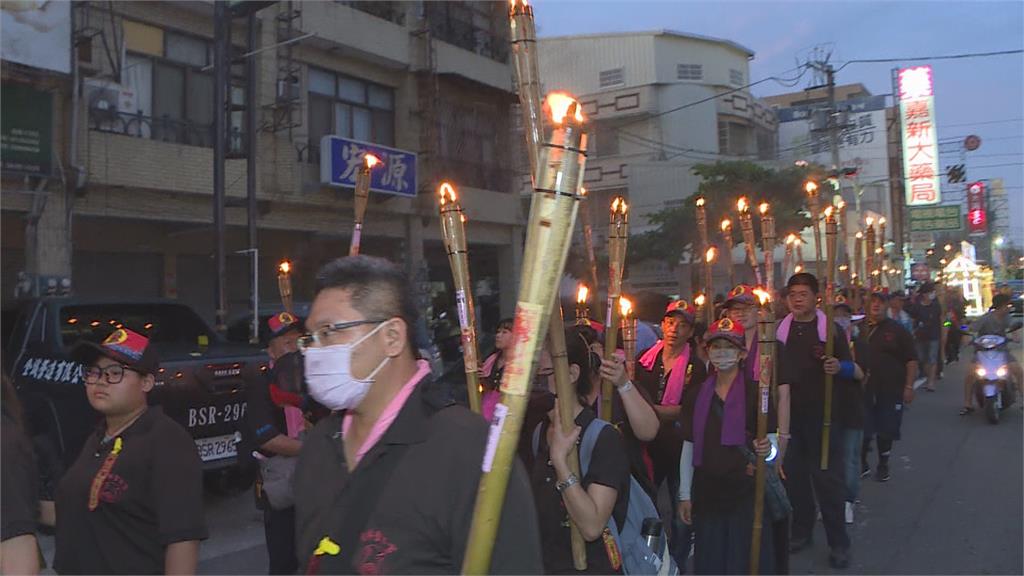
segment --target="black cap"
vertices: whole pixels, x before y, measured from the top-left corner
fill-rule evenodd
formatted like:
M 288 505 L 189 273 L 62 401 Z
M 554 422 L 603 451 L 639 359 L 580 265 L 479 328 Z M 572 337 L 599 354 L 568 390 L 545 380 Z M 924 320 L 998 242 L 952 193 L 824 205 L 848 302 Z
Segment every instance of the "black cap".
M 79 341 L 71 350 L 71 358 L 87 367 L 92 365 L 101 355 L 114 360 L 135 371 L 144 374 L 155 374 L 159 366 L 159 359 L 148 338 L 128 329 L 121 328 L 114 331 L 100 344 L 84 340 Z

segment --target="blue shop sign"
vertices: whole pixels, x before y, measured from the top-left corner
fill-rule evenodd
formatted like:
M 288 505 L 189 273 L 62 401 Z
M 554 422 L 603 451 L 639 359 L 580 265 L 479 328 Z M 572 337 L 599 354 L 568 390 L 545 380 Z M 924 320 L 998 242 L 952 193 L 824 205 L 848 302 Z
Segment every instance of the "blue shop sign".
M 364 155 L 368 152 L 383 160 L 383 166 L 372 169 L 370 190 L 376 192 L 414 198 L 417 194 L 416 164 L 417 158 L 416 153 L 334 136 L 324 136 L 320 141 L 321 183 L 338 187 L 354 187 L 357 175 L 362 165 Z

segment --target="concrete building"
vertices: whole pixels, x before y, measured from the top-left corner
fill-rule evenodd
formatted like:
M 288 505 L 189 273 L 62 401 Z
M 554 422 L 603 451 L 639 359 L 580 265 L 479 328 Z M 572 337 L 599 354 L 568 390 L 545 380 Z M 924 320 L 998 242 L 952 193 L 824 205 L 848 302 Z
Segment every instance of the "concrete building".
M 776 152 L 776 121 L 771 110 L 742 87 L 751 82 L 749 64 L 755 52 L 731 41 L 666 30 L 618 33 L 542 38 L 539 43 L 540 71 L 545 90 L 564 89 L 578 95 L 592 124 L 585 184 L 592 195 L 596 246 L 605 246 L 607 219 L 604 211 L 612 195 L 626 195 L 632 204 L 631 233 L 649 231 L 648 215 L 682 202 L 696 192 L 699 180 L 691 171 L 696 164 L 735 159 L 772 161 Z M 689 276 L 677 264 L 682 254 L 666 254 L 666 260 L 634 263 L 629 267 L 625 289 L 689 294 Z
M 469 221 L 470 258 L 485 326 L 514 309 L 515 292 L 497 289 L 517 282 L 521 255 L 522 215 L 514 166 L 504 157 L 513 144 L 511 109 L 515 102 L 508 59 L 507 7 L 504 2 L 435 2 L 285 1 L 265 4 L 255 13 L 256 49 L 248 58 L 256 58 L 256 184 L 260 287 L 263 303 L 278 303 L 274 269 L 284 257 L 294 262 L 296 300 L 309 299 L 315 270 L 324 262 L 347 253 L 353 218 L 352 188 L 327 186 L 321 179 L 320 138 L 331 135 L 417 154 L 413 195 L 400 196 L 372 192 L 362 240 L 363 251 L 400 261 L 418 281 L 425 306 L 435 303 L 434 316 L 454 305 L 449 268 L 440 236 L 435 190 L 442 178 L 456 183 Z M 77 2 L 70 11 L 75 49 L 66 52 L 74 67 L 54 96 L 68 111 L 54 114 L 54 154 L 64 171 L 44 185 L 5 168 L 3 185 L 3 299 L 11 298 L 18 270 L 68 275 L 76 294 L 181 298 L 210 319 L 214 314 L 213 209 L 213 2 Z M 250 261 L 237 251 L 247 248 L 245 144 L 245 17 L 234 19 L 229 151 L 226 164 L 227 290 L 229 318 L 249 311 Z M 20 66 L 4 61 L 3 83 L 18 82 Z M 59 244 L 59 248 L 33 247 L 24 239 L 36 237 Z M 81 79 L 81 98 L 71 99 L 72 78 Z M 44 207 L 33 201 L 49 189 Z

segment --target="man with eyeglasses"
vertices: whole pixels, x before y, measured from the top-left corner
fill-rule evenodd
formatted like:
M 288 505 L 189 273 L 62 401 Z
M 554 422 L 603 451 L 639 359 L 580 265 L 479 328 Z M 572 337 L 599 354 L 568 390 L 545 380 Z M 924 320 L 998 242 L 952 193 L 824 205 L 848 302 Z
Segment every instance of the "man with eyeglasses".
M 305 573 L 457 573 L 461 569 L 477 494 L 488 431 L 485 420 L 450 401 L 431 376 L 427 362 L 417 357 L 414 333 L 418 312 L 407 277 L 394 265 L 378 257 L 356 256 L 338 259 L 323 267 L 317 276 L 317 292 L 305 324 L 309 332 L 300 339 L 310 395 L 335 413 L 319 422 L 306 436 L 295 475 L 298 553 Z M 521 462 L 514 462 L 491 562 L 490 573 L 534 574 L 542 571 L 537 521 L 529 486 Z
M 95 433 L 87 439 L 80 454 L 59 483 L 56 495 L 56 543 L 55 568 L 58 573 L 108 574 L 195 573 L 200 541 L 208 536 L 203 515 L 201 463 L 193 440 L 187 431 L 156 407 L 147 406 L 147 393 L 153 389 L 159 361 L 147 337 L 127 329 L 117 329 L 99 345 L 91 342 L 79 342 L 72 351 L 72 358 L 84 364 L 86 395 L 91 406 L 103 416 Z

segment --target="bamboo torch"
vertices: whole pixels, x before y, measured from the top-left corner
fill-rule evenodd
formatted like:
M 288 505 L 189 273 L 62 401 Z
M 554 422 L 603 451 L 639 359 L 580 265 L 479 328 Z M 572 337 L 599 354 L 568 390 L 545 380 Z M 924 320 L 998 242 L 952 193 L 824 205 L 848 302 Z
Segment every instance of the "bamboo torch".
M 834 312 L 834 286 L 837 227 L 833 207 L 829 206 L 825 211 L 826 245 L 826 258 L 827 256 L 825 303 L 826 321 L 826 329 L 825 356 L 831 358 L 834 354 L 834 335 L 835 331 L 833 326 Z M 827 470 L 829 465 L 829 455 L 834 379 L 833 375 L 825 373 L 824 425 L 822 432 L 821 457 L 821 470 Z
M 527 0 L 511 0 L 509 14 L 513 66 L 516 72 L 517 85 L 532 175 L 535 183 L 539 168 L 539 155 L 544 142 L 544 114 L 542 110 L 542 103 L 539 73 L 534 12 Z
M 580 283 L 577 291 L 576 310 L 576 326 L 590 326 L 588 301 L 589 289 L 585 284 Z
M 720 225 L 726 249 L 726 256 L 724 260 L 727 266 L 728 276 L 728 280 L 730 289 L 736 285 L 735 272 L 732 258 L 732 254 L 734 247 L 734 242 L 732 232 L 732 223 L 730 219 L 726 218 L 722 220 Z
M 279 264 L 277 277 L 280 297 L 285 311 L 292 315 L 293 312 L 293 302 L 291 276 L 291 263 L 287 260 L 282 260 Z
M 803 246 L 804 244 L 801 237 L 798 236 L 794 243 L 796 251 L 796 264 L 794 268 L 794 273 L 803 272 L 805 264 L 803 254 Z
M 620 306 L 621 326 L 625 359 L 625 366 L 628 377 L 632 381 L 635 376 L 635 363 L 637 343 L 637 319 L 633 313 L 631 301 L 626 298 L 622 297 L 619 301 Z
M 709 239 L 707 223 L 706 206 L 706 199 L 702 196 L 697 196 L 695 203 L 695 211 L 700 241 L 699 253 L 704 254 L 709 246 Z M 691 254 L 698 254 L 697 250 L 691 249 Z M 696 258 L 691 258 L 691 265 L 696 262 Z M 706 278 L 703 280 L 704 286 L 708 282 Z M 708 298 L 712 298 L 709 294 Z
M 820 218 L 819 209 L 819 196 L 817 183 L 810 179 L 805 185 L 805 190 L 808 196 L 807 205 L 810 215 L 813 228 L 813 234 L 815 246 L 816 266 L 816 274 L 820 282 L 822 272 L 821 236 L 819 222 Z
M 774 250 L 776 237 L 774 216 L 769 213 L 769 204 L 766 202 L 759 204 L 759 212 L 761 216 L 762 248 L 764 260 L 765 286 L 766 291 L 770 294 L 774 294 Z
M 703 293 L 698 293 L 694 298 L 694 304 L 697 308 L 699 312 L 697 317 L 701 314 L 705 314 L 707 318 L 713 317 L 713 311 L 709 312 L 705 306 L 710 303 Z
M 628 239 L 628 206 L 624 198 L 616 196 L 611 205 L 608 237 L 609 271 L 609 284 L 605 328 L 605 357 L 612 357 L 617 347 L 615 326 L 618 326 L 619 300 L 621 293 L 621 283 Z M 611 421 L 612 400 L 614 391 L 612 381 L 602 379 L 601 419 Z
M 584 245 L 588 262 L 588 268 L 590 275 L 589 281 L 596 291 L 598 287 L 598 277 L 597 266 L 594 248 L 591 218 L 591 203 L 586 190 L 582 186 L 580 190 L 581 202 L 579 213 L 583 229 L 583 233 Z
M 458 316 L 460 324 L 466 382 L 469 405 L 473 412 L 480 413 L 480 388 L 478 370 L 477 338 L 474 300 L 472 295 L 467 246 L 464 224 L 465 218 L 454 187 L 449 182 L 443 182 L 438 190 L 442 234 L 453 276 Z
M 713 264 L 716 257 L 716 247 L 710 246 L 706 249 L 704 258 L 705 266 L 705 295 L 713 294 Z M 705 309 L 707 325 L 709 328 L 714 322 L 715 308 L 713 299 L 705 297 Z
M 767 437 L 767 421 L 770 398 L 770 391 L 773 384 L 773 353 L 775 342 L 774 314 L 772 308 L 770 292 L 759 289 L 754 289 L 759 301 L 758 330 L 760 371 L 758 383 L 758 407 L 756 425 L 756 436 L 760 441 Z M 759 574 L 760 549 L 763 526 L 763 516 L 766 473 L 764 459 L 758 456 L 755 471 L 755 494 L 753 526 L 750 553 L 750 574 Z
M 501 385 L 502 399 L 496 407 L 482 467 L 483 471 L 462 569 L 462 574 L 485 574 L 491 572 L 491 558 L 513 461 L 518 444 L 538 347 L 551 319 L 552 305 L 564 270 L 578 206 L 578 192 L 585 164 L 586 137 L 583 131 L 583 116 L 576 100 L 564 94 L 552 94 L 548 98 L 553 124 L 550 139 L 541 151 L 527 232 L 513 333 L 517 334 Z M 560 412 L 560 423 L 567 432 L 573 423 L 565 420 L 566 412 Z M 574 396 L 571 390 L 560 389 L 558 393 L 568 400 Z M 562 407 L 571 406 L 567 400 Z
M 739 215 L 743 239 L 746 247 L 747 258 L 753 270 L 757 285 L 762 285 L 762 278 L 755 252 L 755 240 L 752 219 L 749 209 L 749 203 L 746 197 L 741 197 L 737 202 L 737 208 Z
M 793 259 L 793 252 L 797 235 L 791 233 L 786 236 L 785 241 L 785 249 L 783 265 L 783 281 L 787 280 L 789 276 Z
M 374 155 L 367 152 L 364 156 L 363 165 L 357 175 L 354 198 L 354 210 L 355 214 L 353 232 L 350 245 L 349 256 L 359 255 L 363 222 L 368 202 L 368 198 L 371 181 L 371 170 L 382 162 Z
M 865 268 L 864 272 L 868 275 L 869 284 L 867 288 L 872 289 L 876 286 L 876 279 L 873 273 L 875 268 L 874 260 L 875 256 L 876 238 L 874 226 L 874 218 L 869 216 L 866 220 L 865 247 Z

